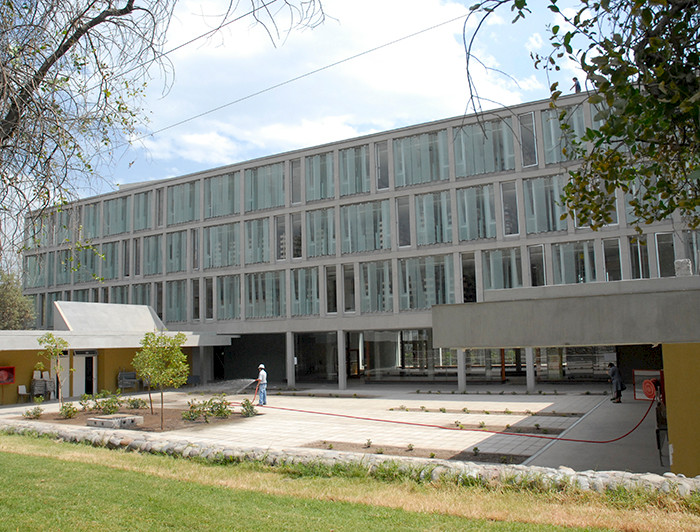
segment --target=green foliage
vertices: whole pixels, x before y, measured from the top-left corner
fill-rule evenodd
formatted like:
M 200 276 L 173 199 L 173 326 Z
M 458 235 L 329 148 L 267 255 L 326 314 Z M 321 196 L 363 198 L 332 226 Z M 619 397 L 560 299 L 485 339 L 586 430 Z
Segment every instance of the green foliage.
M 66 402 L 61 405 L 59 409 L 59 414 L 61 418 L 66 419 L 71 419 L 75 417 L 78 413 L 78 408 L 74 406 L 71 402 Z
M 69 349 L 69 344 L 65 339 L 55 336 L 51 333 L 46 333 L 38 339 L 39 345 L 43 347 L 43 351 L 38 352 L 38 356 L 45 358 L 48 362 L 51 369 L 57 380 L 57 392 L 59 403 L 63 403 L 62 390 L 62 381 L 61 376 L 63 369 L 60 356 Z
M 571 217 L 576 216 L 579 224 L 597 229 L 612 222 L 615 211 L 615 190 L 623 192 L 639 233 L 643 225 L 666 219 L 677 213 L 692 229 L 700 226 L 700 6 L 695 0 L 659 0 L 644 2 L 637 0 L 578 0 L 574 12 L 561 12 L 555 0 L 543 3 L 565 23 L 549 26 L 551 48 L 546 55 L 533 54 L 535 66 L 546 71 L 559 71 L 564 63 L 577 65 L 586 75 L 585 85 L 589 92 L 588 101 L 595 106 L 596 129 L 588 129 L 580 139 L 573 138 L 566 120 L 570 109 L 562 109 L 560 117 L 564 134 L 571 143 L 567 159 L 582 159 L 582 166 L 572 171 L 562 199 Z M 524 0 L 487 0 L 476 5 L 471 15 L 484 18 L 504 6 L 509 6 L 516 15 L 513 22 L 526 17 L 530 12 L 529 6 L 542 5 Z M 550 88 L 552 104 L 555 108 L 562 91 L 554 82 Z
M 130 409 L 135 410 L 147 408 L 148 404 L 144 399 L 134 397 L 130 397 L 125 400 L 126 406 Z
M 28 329 L 32 327 L 34 323 L 34 312 L 32 303 L 30 299 L 22 295 L 22 288 L 18 279 L 14 274 L 0 271 L 0 330 L 19 330 Z
M 24 418 L 29 419 L 39 419 L 43 413 L 43 409 L 40 405 L 44 400 L 42 396 L 38 396 L 34 398 L 36 406 L 26 411 L 22 414 Z
M 142 379 L 148 381 L 151 386 L 162 390 L 167 387 L 178 388 L 186 383 L 189 370 L 186 357 L 181 348 L 186 338 L 182 332 L 172 336 L 164 332 L 158 333 L 148 332 L 141 341 L 142 349 L 138 351 L 132 362 L 134 368 Z
M 137 352 L 132 361 L 132 365 L 141 378 L 149 383 L 149 398 L 151 386 L 160 390 L 161 404 L 161 431 L 164 425 L 163 410 L 164 397 L 163 390 L 167 387 L 178 388 L 186 383 L 189 372 L 186 355 L 182 351 L 181 347 L 186 339 L 185 334 L 180 332 L 174 335 L 169 335 L 162 331 L 160 333 L 148 332 L 141 341 L 142 349 Z
M 195 421 L 202 417 L 207 424 L 210 417 L 215 417 L 223 419 L 230 417 L 233 413 L 230 402 L 225 398 L 226 394 L 222 393 L 212 397 L 206 401 L 202 401 L 192 400 L 188 402 L 188 410 L 182 413 L 182 418 L 191 421 Z
M 241 413 L 243 417 L 253 417 L 258 413 L 253 404 L 249 399 L 244 399 L 241 403 Z

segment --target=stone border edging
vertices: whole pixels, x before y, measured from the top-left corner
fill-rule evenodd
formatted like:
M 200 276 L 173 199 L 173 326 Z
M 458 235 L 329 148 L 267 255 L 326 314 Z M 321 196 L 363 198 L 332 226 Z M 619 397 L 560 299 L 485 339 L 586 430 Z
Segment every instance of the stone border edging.
M 220 460 L 262 462 L 270 465 L 307 463 L 318 463 L 328 466 L 339 464 L 358 464 L 366 466 L 370 469 L 388 463 L 399 464 L 400 469 L 414 472 L 422 479 L 438 480 L 443 477 L 480 480 L 487 482 L 509 481 L 522 482 L 533 481 L 550 483 L 553 488 L 572 486 L 582 490 L 601 492 L 619 487 L 630 489 L 638 488 L 666 493 L 675 492 L 684 497 L 700 491 L 700 476 L 689 478 L 671 473 L 661 475 L 650 473 L 632 473 L 620 471 L 577 471 L 561 465 L 558 469 L 547 467 L 480 463 L 411 457 L 399 457 L 383 455 L 300 448 L 276 450 L 254 447 L 226 446 L 186 440 L 171 440 L 146 433 L 99 428 L 56 425 L 48 423 L 7 420 L 0 420 L 0 430 L 8 433 L 52 436 L 68 442 L 88 443 L 94 446 L 145 453 L 164 454 L 214 461 Z

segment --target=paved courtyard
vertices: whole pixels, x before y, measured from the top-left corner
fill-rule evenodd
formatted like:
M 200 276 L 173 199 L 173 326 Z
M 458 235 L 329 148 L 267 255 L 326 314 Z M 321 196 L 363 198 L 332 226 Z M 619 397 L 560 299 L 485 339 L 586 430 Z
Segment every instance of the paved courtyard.
M 422 383 L 411 384 L 375 385 L 352 384 L 348 390 L 340 391 L 331 386 L 300 386 L 294 391 L 271 388 L 268 393 L 268 406 L 257 407 L 260 414 L 241 423 L 198 424 L 192 428 L 163 433 L 161 437 L 204 444 L 217 443 L 230 446 L 259 447 L 277 451 L 302 448 L 322 442 L 335 442 L 362 446 L 371 441 L 373 447 L 429 449 L 453 455 L 462 453 L 473 456 L 473 449 L 505 459 L 511 456 L 526 457 L 523 464 L 557 467 L 564 465 L 576 470 L 616 470 L 640 473 L 663 473 L 669 470 L 667 445 L 663 449 L 663 467 L 656 447 L 655 420 L 653 409 L 634 432 L 620 440 L 609 443 L 589 443 L 615 439 L 630 431 L 644 416 L 650 404 L 646 401 L 634 401 L 630 390 L 626 391 L 621 404 L 610 403 L 607 384 L 567 384 L 542 386 L 537 394 L 527 394 L 521 385 L 481 384 L 469 386 L 469 394 L 457 394 L 452 387 Z M 237 403 L 246 398 L 252 399 L 252 389 L 240 394 L 241 382 L 232 382 L 166 392 L 166 403 L 170 406 L 185 406 L 193 398 L 204 399 L 223 391 L 232 402 Z M 29 407 L 25 404 L 0 408 L 0 419 L 15 419 Z M 56 402 L 43 404 L 46 411 L 57 410 Z M 496 434 L 506 429 L 520 430 L 522 434 Z

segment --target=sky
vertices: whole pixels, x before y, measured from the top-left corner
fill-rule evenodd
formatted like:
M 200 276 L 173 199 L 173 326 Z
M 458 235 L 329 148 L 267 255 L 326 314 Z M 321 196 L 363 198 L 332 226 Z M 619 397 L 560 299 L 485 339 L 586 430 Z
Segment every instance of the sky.
M 174 177 L 302 148 L 465 114 L 469 109 L 463 30 L 472 0 L 323 0 L 326 22 L 316 27 L 287 30 L 288 22 L 279 15 L 280 36 L 272 39 L 265 28 L 246 16 L 209 37 L 182 47 L 167 56 L 175 72 L 167 92 L 163 92 L 164 80 L 154 76 L 149 83 L 144 107 L 150 120 L 141 130 L 147 135 L 134 139 L 131 146 L 121 152 L 115 164 L 101 171 L 111 185 L 99 192 L 107 192 L 118 185 Z M 495 71 L 477 67 L 473 73 L 484 110 L 547 98 L 549 83 L 557 80 L 567 92 L 577 71 L 568 64 L 551 79 L 533 67 L 530 52 L 547 51 L 547 25 L 556 22 L 555 15 L 544 9 L 513 25 L 510 10 L 492 15 L 479 34 L 475 55 Z M 180 0 L 167 33 L 167 51 L 211 30 L 218 14 L 229 0 Z

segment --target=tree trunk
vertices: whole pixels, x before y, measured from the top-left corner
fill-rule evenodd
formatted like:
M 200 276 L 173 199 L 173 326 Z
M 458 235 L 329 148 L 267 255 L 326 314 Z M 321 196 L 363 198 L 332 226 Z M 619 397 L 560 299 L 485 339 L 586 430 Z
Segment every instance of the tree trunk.
M 162 386 L 160 389 L 161 405 L 161 431 L 165 430 L 164 429 L 164 410 L 163 412 L 164 404 L 164 394 Z

